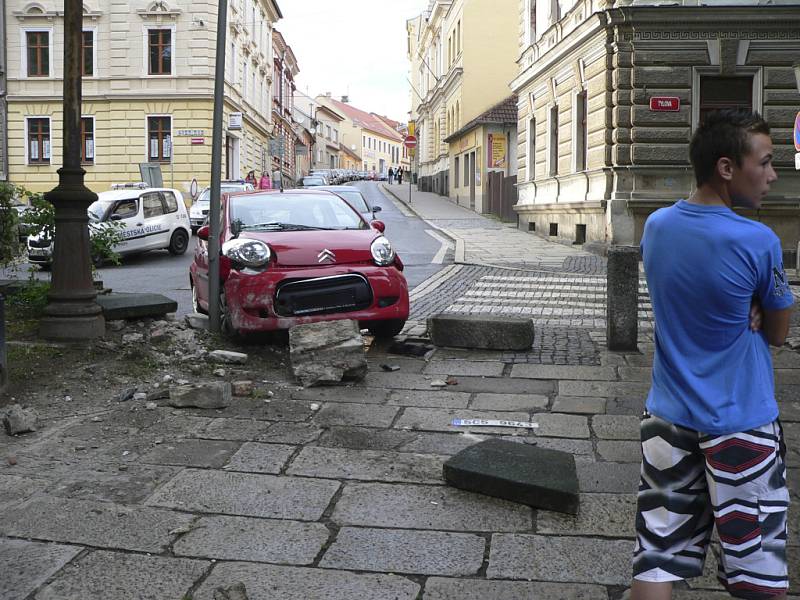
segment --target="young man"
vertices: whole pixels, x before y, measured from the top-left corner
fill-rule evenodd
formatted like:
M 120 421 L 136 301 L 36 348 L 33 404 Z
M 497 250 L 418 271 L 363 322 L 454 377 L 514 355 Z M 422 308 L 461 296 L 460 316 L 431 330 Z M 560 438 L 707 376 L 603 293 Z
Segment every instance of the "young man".
M 731 207 L 757 208 L 777 177 L 772 165 L 772 145 L 767 124 L 756 112 L 728 110 L 710 114 L 694 135 L 689 150 L 698 190 L 689 198 L 650 215 L 640 245 L 655 318 L 655 351 L 651 386 L 641 427 L 643 460 L 636 519 L 636 539 L 631 600 L 665 600 L 671 598 L 672 582 L 701 575 L 707 548 L 715 525 L 721 542 L 718 577 L 732 596 L 749 599 L 785 599 L 788 587 L 786 542 L 789 496 L 785 480 L 785 450 L 775 397 L 769 344 L 781 346 L 787 334 L 793 298 L 784 273 L 780 240 L 767 226 L 736 214 Z

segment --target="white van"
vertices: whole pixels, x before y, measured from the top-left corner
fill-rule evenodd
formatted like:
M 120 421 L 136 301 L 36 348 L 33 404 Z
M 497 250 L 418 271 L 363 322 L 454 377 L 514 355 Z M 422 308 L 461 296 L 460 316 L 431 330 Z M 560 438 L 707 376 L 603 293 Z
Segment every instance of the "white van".
M 105 222 L 120 221 L 124 226 L 121 232 L 123 240 L 113 249 L 121 255 L 131 254 L 158 249 L 166 249 L 173 255 L 183 255 L 188 248 L 191 232 L 188 215 L 182 194 L 177 190 L 165 188 L 151 188 L 143 184 L 118 184 L 110 191 L 100 193 L 97 200 L 88 207 L 90 233 Z M 47 266 L 52 262 L 53 242 L 38 236 L 28 236 L 28 258 L 31 263 Z

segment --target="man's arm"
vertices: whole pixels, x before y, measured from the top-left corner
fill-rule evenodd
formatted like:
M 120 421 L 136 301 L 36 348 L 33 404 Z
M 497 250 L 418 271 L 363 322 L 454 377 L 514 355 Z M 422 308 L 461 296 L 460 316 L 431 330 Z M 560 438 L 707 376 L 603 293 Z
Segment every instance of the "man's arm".
M 785 342 L 789 329 L 791 313 L 793 307 L 789 307 L 781 310 L 771 310 L 763 309 L 762 327 L 765 334 L 770 345 L 777 346 L 782 346 Z

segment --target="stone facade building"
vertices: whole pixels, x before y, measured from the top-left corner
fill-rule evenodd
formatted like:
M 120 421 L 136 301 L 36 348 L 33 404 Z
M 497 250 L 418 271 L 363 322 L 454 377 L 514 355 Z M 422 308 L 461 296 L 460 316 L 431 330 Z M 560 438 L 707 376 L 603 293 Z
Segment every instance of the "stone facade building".
M 140 181 L 139 163 L 151 162 L 161 166 L 164 184 L 188 191 L 193 178 L 203 187 L 210 182 L 217 5 L 186 0 L 135 0 L 84 1 L 82 159 L 88 187 L 101 192 L 117 181 Z M 57 183 L 56 169 L 62 164 L 62 141 L 63 3 L 58 0 L 8 0 L 2 4 L 7 28 L 8 178 L 37 192 L 52 189 Z M 229 3 L 225 77 L 223 177 L 237 178 L 264 166 L 271 129 L 272 26 L 282 15 L 275 0 L 233 0 Z
M 295 55 L 281 33 L 275 30 L 272 37 L 273 43 L 272 114 L 274 143 L 271 151 L 272 180 L 276 185 L 280 184 L 284 187 L 295 187 L 297 177 L 295 149 L 298 139 L 295 130 L 293 116 L 294 112 L 295 78 L 299 73 L 299 68 Z
M 516 59 L 519 53 L 517 39 L 508 33 L 517 30 L 519 17 L 517 6 L 512 2 L 498 2 L 494 0 L 430 0 L 428 10 L 418 17 L 407 22 L 408 47 L 412 87 L 412 120 L 416 121 L 417 157 L 420 189 L 454 197 L 451 181 L 450 149 L 444 140 L 467 123 L 510 95 L 509 83 L 517 73 Z M 485 164 L 484 157 L 476 155 L 475 172 L 480 172 Z M 479 200 L 475 210 L 482 210 Z
M 793 255 L 800 237 L 800 178 L 794 170 L 790 131 L 800 102 L 791 64 L 800 61 L 800 2 L 743 0 L 735 2 L 685 0 L 669 2 L 626 0 L 520 0 L 520 35 L 519 72 L 510 86 L 518 96 L 519 161 L 518 176 L 519 201 L 516 207 L 521 227 L 567 243 L 636 244 L 640 240 L 645 220 L 652 211 L 692 194 L 694 183 L 687 153 L 690 137 L 705 113 L 716 108 L 741 106 L 760 111 L 772 126 L 778 180 L 760 210 L 743 213 L 772 227 L 781 238 L 787 260 Z

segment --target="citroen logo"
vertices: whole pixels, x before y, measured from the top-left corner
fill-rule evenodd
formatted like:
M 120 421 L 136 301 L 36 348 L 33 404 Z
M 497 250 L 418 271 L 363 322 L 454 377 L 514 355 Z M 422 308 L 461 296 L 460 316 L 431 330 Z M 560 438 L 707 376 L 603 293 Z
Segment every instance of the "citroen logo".
M 323 250 L 318 254 L 318 263 L 321 263 L 327 260 L 331 262 L 336 262 L 336 258 L 334 253 L 327 248 Z

